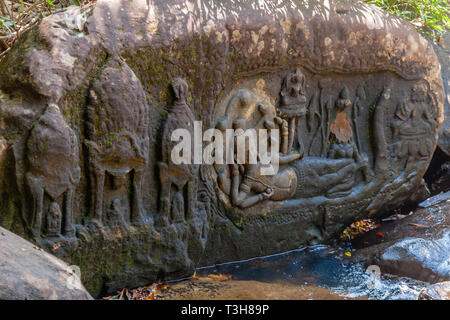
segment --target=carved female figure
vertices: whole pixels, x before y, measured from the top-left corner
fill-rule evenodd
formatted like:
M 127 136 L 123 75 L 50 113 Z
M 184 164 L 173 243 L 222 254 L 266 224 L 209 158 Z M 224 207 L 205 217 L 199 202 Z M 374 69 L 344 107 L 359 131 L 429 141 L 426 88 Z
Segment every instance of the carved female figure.
M 198 176 L 198 165 L 192 164 L 174 164 L 170 156 L 172 150 L 175 143 L 171 141 L 171 135 L 174 130 L 179 129 L 186 129 L 194 138 L 194 116 L 190 108 L 186 103 L 186 99 L 188 92 L 188 86 L 185 80 L 177 78 L 172 81 L 171 86 L 174 94 L 175 100 L 174 104 L 171 109 L 164 127 L 162 146 L 162 162 L 158 163 L 161 186 L 161 208 L 162 216 L 161 223 L 165 226 L 168 222 L 168 218 L 171 214 L 175 220 L 180 221 L 181 214 L 191 218 L 194 213 L 196 204 L 196 192 Z M 185 193 L 187 194 L 187 203 L 186 205 L 184 197 Z M 187 212 L 184 212 L 184 208 L 187 208 Z M 186 193 L 185 187 L 188 189 Z

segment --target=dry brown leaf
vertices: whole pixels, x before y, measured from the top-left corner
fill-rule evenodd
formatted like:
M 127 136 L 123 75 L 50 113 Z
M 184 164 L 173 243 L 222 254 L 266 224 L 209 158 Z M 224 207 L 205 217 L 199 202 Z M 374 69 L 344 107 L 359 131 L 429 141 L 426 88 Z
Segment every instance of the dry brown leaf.
M 428 228 L 428 226 L 426 225 L 414 223 L 409 223 L 409 225 L 421 228 Z
M 231 277 L 231 276 L 223 274 L 215 275 L 216 274 L 211 274 L 207 276 L 209 277 L 207 278 L 210 278 L 214 280 L 215 281 L 225 281 L 230 279 Z

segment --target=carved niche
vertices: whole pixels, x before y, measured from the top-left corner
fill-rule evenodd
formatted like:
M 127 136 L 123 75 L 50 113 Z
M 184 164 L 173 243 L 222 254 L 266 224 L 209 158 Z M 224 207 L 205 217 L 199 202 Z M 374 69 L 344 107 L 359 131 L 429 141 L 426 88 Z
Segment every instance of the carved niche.
M 46 228 L 46 235 L 50 237 L 58 236 L 62 233 L 66 236 L 73 236 L 75 231 L 74 226 L 72 207 L 75 186 L 79 183 L 80 177 L 78 140 L 74 132 L 65 121 L 58 106 L 54 104 L 49 104 L 42 115 L 32 129 L 26 145 L 27 164 L 29 168 L 26 174 L 26 181 L 33 199 L 32 205 L 33 209 L 32 230 L 35 237 L 40 237 L 44 224 Z M 57 199 L 62 197 L 63 209 L 62 214 Z M 47 196 L 50 201 L 49 205 L 45 207 Z
M 110 60 L 101 71 L 99 78 L 95 81 L 89 94 L 89 103 L 87 107 L 86 139 L 85 143 L 88 148 L 88 154 L 92 193 L 92 206 L 94 221 L 101 225 L 104 218 L 105 209 L 110 207 L 114 211 L 118 210 L 122 200 L 122 216 L 128 211 L 129 215 L 122 220 L 138 223 L 145 221 L 146 217 L 142 203 L 142 187 L 144 170 L 148 162 L 149 143 L 148 136 L 148 108 L 145 93 L 140 82 L 128 65 L 120 60 Z M 112 200 L 105 201 L 105 194 Z M 132 189 L 127 190 L 129 181 Z M 122 92 L 127 92 L 126 96 Z M 124 194 L 129 196 L 124 198 Z

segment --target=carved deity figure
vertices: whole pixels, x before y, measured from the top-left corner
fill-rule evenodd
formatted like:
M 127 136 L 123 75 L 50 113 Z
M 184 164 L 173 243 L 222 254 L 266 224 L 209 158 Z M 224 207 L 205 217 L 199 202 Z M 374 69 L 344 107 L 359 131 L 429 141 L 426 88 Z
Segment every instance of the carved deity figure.
M 87 139 L 85 143 L 88 147 L 91 182 L 93 198 L 94 222 L 102 225 L 103 215 L 105 178 L 106 174 L 113 181 L 112 185 L 115 190 L 127 185 L 125 181 L 131 180 L 132 192 L 130 199 L 131 213 L 130 221 L 139 223 L 145 220 L 144 209 L 142 203 L 142 185 L 144 174 L 144 170 L 148 161 L 149 144 L 148 131 L 149 114 L 147 101 L 142 85 L 131 69 L 122 61 L 111 60 L 107 63 L 98 80 L 94 83 L 89 95 L 89 104 L 87 108 Z
M 397 157 L 402 158 L 409 156 L 417 159 L 424 158 L 428 158 L 433 151 L 434 147 L 434 143 L 430 136 L 437 126 L 436 104 L 433 97 L 424 82 L 420 82 L 415 84 L 411 90 L 409 97 L 405 98 L 397 107 L 395 114 L 395 119 L 392 124 L 394 137 L 402 140 L 397 142 L 395 148 Z
M 277 201 L 288 199 L 295 193 L 297 178 L 295 172 L 286 165 L 302 157 L 300 153 L 288 153 L 289 138 L 288 125 L 285 120 L 277 116 L 275 107 L 264 101 L 258 95 L 251 91 L 242 89 L 232 96 L 228 103 L 225 115 L 217 123 L 216 128 L 220 130 L 225 134 L 226 129 L 232 127 L 235 131 L 235 140 L 233 154 L 235 164 L 215 164 L 215 168 L 218 175 L 217 182 L 222 191 L 228 195 L 232 205 L 242 208 L 247 208 L 267 199 Z M 269 131 L 268 138 L 272 129 L 279 129 L 281 133 L 281 140 L 268 139 L 267 144 L 275 143 L 279 144 L 277 150 L 281 150 L 278 156 L 281 169 L 272 175 L 264 175 L 261 170 L 266 166 L 259 159 L 256 164 L 250 162 L 249 144 L 245 143 L 245 156 L 244 163 L 237 163 L 237 156 L 238 136 L 248 128 L 257 129 L 264 128 Z
M 54 104 L 49 104 L 36 124 L 31 131 L 27 144 L 27 157 L 29 169 L 26 175 L 26 180 L 33 198 L 33 216 L 32 229 L 34 236 L 40 237 L 43 220 L 43 212 L 48 212 L 47 221 L 49 236 L 56 236 L 61 232 L 60 227 L 59 207 L 54 201 L 63 195 L 64 211 L 64 235 L 73 237 L 74 233 L 72 203 L 74 190 L 80 179 L 79 155 L 78 140 L 76 134 L 65 121 L 58 106 Z M 44 207 L 44 198 L 47 194 L 52 202 L 48 211 Z
M 194 115 L 191 109 L 187 104 L 186 99 L 188 92 L 188 86 L 185 80 L 176 77 L 172 82 L 171 86 L 175 99 L 174 104 L 170 110 L 164 126 L 162 141 L 162 160 L 159 164 L 159 174 L 161 185 L 161 210 L 162 216 L 160 221 L 163 225 L 167 225 L 169 216 L 175 220 L 180 221 L 183 214 L 187 219 L 194 215 L 197 201 L 197 196 L 198 172 L 199 166 L 195 164 L 191 160 L 191 164 L 174 164 L 171 158 L 171 152 L 176 143 L 171 140 L 172 132 L 177 129 L 186 129 L 190 134 L 192 143 L 194 135 Z
M 306 94 L 305 90 L 306 83 L 306 79 L 300 68 L 296 68 L 293 72 L 289 73 L 284 79 L 282 84 L 280 105 L 278 111 L 283 118 L 289 119 L 289 138 L 287 144 L 287 149 L 281 151 L 285 154 L 289 153 L 291 150 L 293 145 L 295 133 L 295 129 L 298 117 L 303 117 L 306 113 Z M 299 153 L 303 155 L 304 153 L 304 146 L 300 135 L 301 131 L 299 129 L 298 131 Z
M 49 207 L 47 215 L 47 222 L 46 235 L 49 237 L 57 237 L 61 235 L 62 214 L 59 206 L 56 202 L 52 202 Z

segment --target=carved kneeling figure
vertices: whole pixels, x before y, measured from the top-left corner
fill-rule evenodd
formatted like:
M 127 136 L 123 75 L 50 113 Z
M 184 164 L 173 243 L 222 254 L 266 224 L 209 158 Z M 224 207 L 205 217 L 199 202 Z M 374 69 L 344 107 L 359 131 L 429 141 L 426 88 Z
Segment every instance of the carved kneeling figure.
M 240 177 L 239 166 L 233 163 L 231 173 L 232 177 L 231 182 L 231 200 L 233 205 L 238 206 L 242 208 L 246 208 L 266 199 L 277 201 L 284 200 L 291 198 L 296 191 L 297 183 L 297 177 L 294 170 L 288 166 L 274 175 L 261 175 L 262 163 L 252 165 L 247 165 L 247 169 L 240 182 Z M 301 158 L 300 154 L 281 155 L 279 160 L 280 164 L 286 164 Z M 248 196 L 252 192 L 257 194 Z

